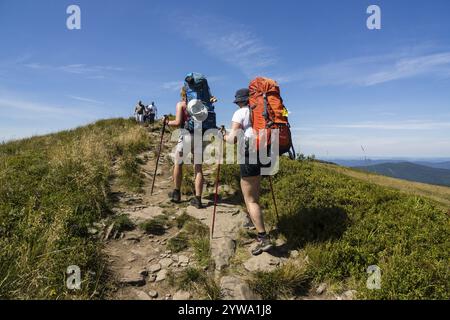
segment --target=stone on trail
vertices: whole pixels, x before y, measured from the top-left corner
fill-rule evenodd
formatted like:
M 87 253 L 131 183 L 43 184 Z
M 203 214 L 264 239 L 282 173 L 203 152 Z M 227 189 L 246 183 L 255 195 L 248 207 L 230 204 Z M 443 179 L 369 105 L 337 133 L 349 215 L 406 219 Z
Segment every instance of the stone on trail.
M 297 250 L 292 250 L 290 253 L 290 257 L 293 258 L 297 258 L 299 255 L 299 251 Z
M 128 274 L 127 274 L 121 278 L 120 278 L 119 282 L 121 285 L 138 286 L 144 286 L 145 284 L 145 280 L 143 276 L 137 272 L 136 273 Z
M 161 270 L 162 267 L 161 264 L 157 263 L 158 264 L 154 264 L 149 267 L 148 270 L 151 273 L 155 273 Z
M 220 281 L 220 287 L 223 294 L 223 300 L 260 300 L 260 297 L 250 289 L 249 285 L 243 280 L 233 276 L 223 276 Z
M 225 238 L 213 239 L 211 246 L 211 255 L 215 263 L 216 270 L 220 271 L 226 268 L 229 264 L 230 259 L 235 254 L 236 244 L 234 240 L 228 237 L 223 237 Z
M 349 290 L 345 291 L 341 296 L 341 299 L 344 300 L 354 300 L 356 297 L 357 291 L 355 290 Z
M 131 219 L 136 220 L 139 222 L 143 222 L 144 221 L 155 217 L 162 214 L 163 209 L 159 207 L 155 206 L 152 206 L 135 211 L 133 211 L 128 213 Z
M 316 290 L 316 294 L 321 295 L 324 293 L 327 288 L 327 284 L 325 283 L 321 283 Z
M 138 301 L 139 300 L 152 300 L 150 296 L 146 293 L 142 291 L 138 290 L 134 290 L 134 294 L 136 295 Z
M 148 295 L 152 298 L 157 298 L 158 296 L 158 292 L 154 290 L 152 290 L 148 292 Z
M 268 252 L 264 252 L 258 256 L 254 256 L 245 262 L 244 261 L 244 266 L 247 271 L 251 272 L 255 272 L 259 271 L 268 272 L 275 270 L 277 266 L 279 266 L 281 262 L 281 259 L 273 256 L 267 253 Z
M 163 269 L 158 272 L 155 282 L 160 282 L 166 279 L 168 271 L 166 270 L 168 269 Z
M 128 241 L 130 241 L 139 242 L 141 240 L 142 236 L 143 235 L 134 232 L 132 233 L 128 233 L 126 234 L 126 238 L 124 238 Z
M 166 268 L 170 267 L 173 263 L 173 260 L 170 258 L 164 258 L 160 260 L 159 263 L 160 264 L 162 268 Z
M 178 262 L 181 263 L 187 263 L 185 264 L 189 263 L 189 257 L 182 255 L 181 254 L 178 258 Z
M 173 300 L 189 300 L 191 298 L 191 294 L 189 292 L 183 291 L 180 290 L 175 293 L 173 297 Z

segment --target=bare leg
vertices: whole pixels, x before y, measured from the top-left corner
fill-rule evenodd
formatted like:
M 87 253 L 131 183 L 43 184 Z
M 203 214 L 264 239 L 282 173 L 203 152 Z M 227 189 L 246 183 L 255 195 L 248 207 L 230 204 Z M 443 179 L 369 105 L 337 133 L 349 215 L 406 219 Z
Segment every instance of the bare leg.
M 194 164 L 195 184 L 195 195 L 199 197 L 201 197 L 203 190 L 204 179 L 203 175 L 202 166 L 201 164 L 196 164 L 195 166 Z
M 257 176 L 253 177 L 245 177 L 241 178 L 241 187 L 242 191 L 245 201 L 248 212 L 255 226 L 258 233 L 266 232 L 263 219 L 262 211 L 259 202 L 261 176 Z
M 179 190 L 181 189 L 182 177 L 182 164 L 179 164 L 175 163 L 174 166 L 173 173 L 173 177 L 174 189 Z

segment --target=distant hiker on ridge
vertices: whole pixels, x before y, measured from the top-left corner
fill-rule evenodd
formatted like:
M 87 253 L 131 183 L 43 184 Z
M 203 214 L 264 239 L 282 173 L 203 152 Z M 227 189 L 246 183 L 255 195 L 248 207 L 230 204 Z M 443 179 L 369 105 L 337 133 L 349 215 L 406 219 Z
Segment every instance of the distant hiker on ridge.
M 149 119 L 148 119 L 150 124 L 153 124 L 155 120 L 157 117 L 157 108 L 154 102 L 150 102 L 152 103 L 148 106 L 148 115 Z
M 138 123 L 142 123 L 144 121 L 144 117 L 145 107 L 141 100 L 139 101 L 136 106 L 135 109 L 135 116 L 136 120 Z

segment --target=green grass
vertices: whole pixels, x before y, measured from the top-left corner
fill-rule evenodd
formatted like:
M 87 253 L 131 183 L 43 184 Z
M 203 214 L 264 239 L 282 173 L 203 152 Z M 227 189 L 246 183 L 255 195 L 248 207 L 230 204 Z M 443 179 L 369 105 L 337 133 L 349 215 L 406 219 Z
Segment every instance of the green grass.
M 194 218 L 190 216 L 185 212 L 182 213 L 182 214 L 176 217 L 175 222 L 178 229 L 182 229 L 184 226 L 188 221 L 192 221 Z
M 177 275 L 172 274 L 169 280 L 170 285 L 177 287 L 179 289 L 186 291 L 195 291 L 202 299 L 217 300 L 221 299 L 222 296 L 220 287 L 214 279 L 213 275 L 206 273 L 200 269 L 189 267 Z
M 210 242 L 209 237 L 198 237 L 198 238 L 191 239 L 190 244 L 194 251 L 194 255 L 200 267 L 209 267 L 212 263 L 210 247 Z
M 140 226 L 146 233 L 156 235 L 162 235 L 166 232 L 166 228 L 169 224 L 167 215 L 159 215 L 140 224 Z
M 112 163 L 115 159 L 119 160 L 119 170 L 125 172 L 134 171 L 121 167 L 121 158 L 134 157 L 149 146 L 148 137 L 144 129 L 128 120 L 115 119 L 102 121 L 91 125 L 54 134 L 1 144 L 0 151 L 0 297 L 6 299 L 88 299 L 94 297 L 101 297 L 105 287 L 104 261 L 98 240 L 88 233 L 88 229 L 93 223 L 106 216 L 109 211 L 109 181 L 112 176 Z M 81 268 L 83 284 L 81 291 L 69 291 L 65 285 L 65 271 L 69 265 L 77 265 Z
M 282 266 L 270 272 L 256 272 L 253 277 L 249 282 L 252 289 L 257 293 L 265 300 L 286 299 L 295 295 L 299 295 L 307 293 L 309 280 L 309 277 L 304 266 L 299 266 L 292 263 Z
M 167 243 L 167 248 L 173 252 L 173 253 L 177 253 L 180 252 L 185 249 L 189 246 L 189 239 L 186 233 L 184 232 L 180 232 L 175 236 L 169 239 Z
M 175 236 L 168 240 L 168 248 L 174 252 L 179 252 L 189 247 L 193 248 L 196 260 L 201 267 L 209 267 L 212 261 L 211 257 L 209 235 L 209 228 L 199 221 L 185 213 L 184 213 L 176 218 L 175 223 L 181 231 Z
M 284 158 L 281 163 L 281 170 L 274 180 L 274 185 L 280 213 L 279 230 L 291 246 L 305 249 L 310 261 L 308 273 L 314 282 L 327 281 L 334 283 L 353 283 L 359 298 L 374 299 L 449 299 L 450 279 L 448 269 L 450 253 L 450 231 L 449 216 L 437 202 L 352 178 L 340 173 L 328 166 L 310 161 L 290 161 Z M 367 290 L 366 285 L 367 277 L 366 270 L 369 265 L 378 265 L 382 270 L 382 290 Z M 264 181 L 262 202 L 266 209 L 267 221 L 275 224 L 276 218 L 268 185 L 268 181 Z
M 136 226 L 135 225 L 126 214 L 121 214 L 114 217 L 112 218 L 110 223 L 114 223 L 114 228 L 113 226 L 112 232 L 118 232 L 129 231 L 133 230 Z

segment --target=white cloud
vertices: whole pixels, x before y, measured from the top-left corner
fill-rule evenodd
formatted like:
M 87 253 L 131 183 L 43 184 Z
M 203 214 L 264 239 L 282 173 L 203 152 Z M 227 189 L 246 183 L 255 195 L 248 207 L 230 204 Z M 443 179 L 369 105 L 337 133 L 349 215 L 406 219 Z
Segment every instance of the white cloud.
M 110 66 L 91 66 L 83 64 L 73 64 L 69 65 L 66 65 L 57 67 L 57 70 L 58 69 L 65 72 L 77 74 L 89 74 L 100 73 L 106 71 L 123 71 L 123 69 L 118 67 Z
M 310 87 L 321 86 L 358 86 L 367 87 L 398 80 L 427 75 L 445 77 L 449 77 L 450 73 L 450 52 L 444 52 L 429 54 L 408 53 L 404 50 L 397 53 L 375 56 L 364 56 L 326 64 L 317 67 L 307 68 L 302 71 L 291 74 L 282 75 L 278 77 L 281 82 L 300 82 Z
M 450 139 L 412 136 L 404 137 L 367 135 L 355 134 L 324 134 L 317 132 L 318 133 L 311 132 L 300 134 L 294 134 L 293 140 L 296 147 L 296 151 L 306 154 L 314 154 L 319 156 L 338 157 L 368 156 L 369 157 L 383 156 L 394 157 L 405 157 L 410 156 L 415 157 L 420 156 L 439 157 L 437 156 L 445 157 L 450 156 Z M 364 146 L 364 151 L 360 147 Z
M 77 96 L 69 95 L 68 97 L 72 99 L 84 102 L 92 103 L 97 104 L 104 104 L 104 102 L 88 98 Z
M 360 129 L 365 129 L 388 130 L 430 130 L 443 129 L 450 128 L 450 122 L 440 121 L 409 120 L 404 121 L 394 122 L 375 122 L 371 121 L 346 124 L 331 125 L 331 127 L 337 128 Z
M 245 25 L 215 17 L 202 15 L 200 16 L 180 14 L 175 19 L 180 22 L 179 28 L 184 36 L 193 41 L 200 47 L 204 49 L 207 53 L 223 61 L 240 69 L 246 76 L 251 77 L 271 66 L 275 65 L 278 60 L 276 56 L 273 48 L 267 45 L 253 32 Z
M 69 73 L 89 76 L 90 79 L 103 79 L 105 73 L 118 72 L 124 71 L 124 69 L 120 67 L 112 66 L 87 65 L 85 64 L 72 64 L 57 66 L 48 65 L 34 62 L 22 65 L 28 68 L 35 70 L 44 70 L 57 71 Z
M 173 91 L 177 91 L 180 90 L 183 85 L 183 81 L 170 81 L 162 84 L 162 88 L 165 90 Z
M 22 99 L 14 98 L 0 98 L 0 112 L 3 111 L 14 114 L 19 118 L 22 114 L 25 118 L 34 115 L 35 117 L 46 118 L 58 118 L 71 117 L 88 118 L 92 118 L 91 112 L 89 113 L 81 108 L 70 108 L 62 106 L 54 106 L 26 100 Z
M 161 86 L 162 89 L 172 91 L 180 91 L 183 85 L 184 85 L 184 81 L 182 80 L 178 80 L 180 81 L 172 81 L 164 82 Z M 224 79 L 224 77 L 222 76 L 207 76 L 207 79 L 210 86 L 212 83 L 216 83 Z

